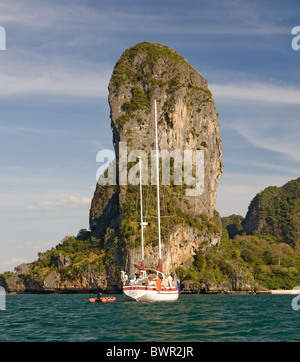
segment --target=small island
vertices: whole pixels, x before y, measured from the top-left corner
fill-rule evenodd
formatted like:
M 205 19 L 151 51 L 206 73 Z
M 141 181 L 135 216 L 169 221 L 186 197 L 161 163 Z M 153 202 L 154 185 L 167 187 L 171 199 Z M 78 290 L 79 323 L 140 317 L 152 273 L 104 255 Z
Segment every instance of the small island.
M 138 198 L 139 186 L 120 182 L 120 143 L 126 143 L 127 153 L 138 149 L 149 155 L 153 149 L 154 128 L 151 122 L 153 101 L 158 99 L 159 138 L 160 148 L 169 152 L 177 150 L 183 154 L 186 149 L 203 152 L 204 162 L 203 190 L 194 196 L 187 194 L 189 187 L 185 184 L 175 184 L 174 177 L 169 185 L 163 185 L 162 190 L 163 199 L 162 208 L 165 213 L 162 224 L 164 271 L 174 270 L 181 282 L 181 293 L 268 293 L 272 290 L 288 290 L 300 284 L 300 178 L 292 180 L 281 187 L 270 186 L 255 196 L 250 205 L 246 217 L 235 215 L 221 218 L 215 208 L 218 181 L 221 177 L 223 168 L 222 155 L 222 143 L 218 118 L 212 95 L 203 76 L 188 63 L 184 58 L 168 47 L 158 44 L 143 42 L 124 51 L 114 68 L 109 85 L 109 101 L 113 143 L 115 148 L 117 170 L 115 186 L 97 184 L 90 208 L 90 230 L 80 230 L 77 236 L 65 236 L 55 248 L 38 254 L 38 260 L 17 266 L 14 273 L 7 272 L 0 275 L 0 284 L 10 293 L 94 293 L 100 291 L 108 293 L 121 293 L 120 271 L 125 269 L 130 272 L 133 265 L 139 259 L 138 248 L 140 244 Z M 155 265 L 157 225 L 150 221 L 157 216 L 154 205 L 156 188 L 150 181 L 143 191 L 144 206 L 148 225 L 145 229 L 145 256 L 149 266 Z M 174 175 L 175 161 L 171 158 L 169 165 L 170 174 Z M 137 162 L 129 161 L 127 167 L 133 167 Z

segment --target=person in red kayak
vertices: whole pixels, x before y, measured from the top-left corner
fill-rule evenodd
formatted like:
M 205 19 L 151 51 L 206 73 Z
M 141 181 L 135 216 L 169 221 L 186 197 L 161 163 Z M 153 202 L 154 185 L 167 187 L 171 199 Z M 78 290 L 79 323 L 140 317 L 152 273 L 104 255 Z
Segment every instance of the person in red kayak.
M 102 294 L 100 291 L 97 296 L 95 301 L 99 301 L 100 303 Z

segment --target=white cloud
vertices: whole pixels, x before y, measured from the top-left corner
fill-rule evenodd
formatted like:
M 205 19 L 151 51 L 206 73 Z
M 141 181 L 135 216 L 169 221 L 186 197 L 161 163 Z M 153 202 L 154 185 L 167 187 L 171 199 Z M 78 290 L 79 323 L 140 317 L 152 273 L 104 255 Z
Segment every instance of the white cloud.
M 0 265 L 1 267 L 10 269 L 10 270 L 17 265 L 19 265 L 23 263 L 28 263 L 29 261 L 27 259 L 21 258 L 12 257 L 11 259 L 7 260 L 1 261 Z
M 206 21 L 199 22 L 195 14 L 187 9 L 183 14 L 176 11 L 158 13 L 153 11 L 145 12 L 144 7 L 137 3 L 125 8 L 100 4 L 99 6 L 90 7 L 79 2 L 74 2 L 72 6 L 61 3 L 32 0 L 22 0 L 22 2 L 0 2 L 1 23 L 9 23 L 18 35 L 8 39 L 8 48 L 1 63 L 0 84 L 6 85 L 0 88 L 0 96 L 35 94 L 50 94 L 85 97 L 107 97 L 107 87 L 113 64 L 105 65 L 98 62 L 95 70 L 95 63 L 89 62 L 86 57 L 81 63 L 76 56 L 84 57 L 84 50 L 96 45 L 101 49 L 98 45 L 106 42 L 108 50 L 112 43 L 112 38 L 116 41 L 116 33 L 133 32 L 131 24 L 135 24 L 134 31 L 157 33 L 212 35 L 224 34 L 234 36 L 272 34 L 284 34 L 289 31 L 276 23 L 261 20 L 262 16 L 266 17 L 262 7 L 231 3 L 217 7 L 213 4 L 205 7 Z M 248 84 L 214 84 L 210 86 L 217 101 L 234 102 L 246 101 L 299 104 L 300 89 L 282 89 L 276 85 Z M 223 19 L 226 13 L 226 25 L 217 19 Z
M 78 24 L 87 19 L 87 18 L 92 19 L 96 16 L 94 12 L 86 6 L 81 5 L 75 3 L 66 5 L 61 3 L 45 2 L 33 0 L 22 0 L 22 2 L 18 1 L 14 2 L 7 2 L 1 1 L 0 6 L 1 22 L 5 23 L 14 24 L 35 28 L 52 27 L 56 24 L 59 23 L 63 24 L 67 20 Z
M 290 174 L 291 176 L 296 178 L 299 177 L 299 171 L 298 169 L 291 166 L 286 166 L 283 164 L 275 164 L 268 162 L 269 163 L 263 162 L 247 161 L 247 164 L 251 167 L 256 167 L 261 169 L 262 170 L 267 171 L 272 171 L 283 174 Z M 246 163 L 242 163 L 243 166 Z
M 93 61 L 87 54 L 92 46 L 98 46 L 102 43 L 101 30 L 98 26 L 103 27 L 102 19 L 104 14 L 98 14 L 88 7 L 81 4 L 63 5 L 58 3 L 29 0 L 6 4 L 0 1 L 0 23 L 7 28 L 7 49 L 1 58 L 0 81 L 0 97 L 12 96 L 41 95 L 49 95 L 100 98 L 107 98 L 107 87 L 112 70 L 112 66 L 109 62 L 105 63 L 101 60 Z
M 109 72 L 103 73 L 92 72 L 83 74 L 78 71 L 78 73 L 69 71 L 66 69 L 59 69 L 56 71 L 48 71 L 44 69 L 38 74 L 31 74 L 31 71 L 21 75 L 4 74 L 0 74 L 0 84 L 5 84 L 5 87 L 0 87 L 0 96 L 25 95 L 29 94 L 44 95 L 59 95 L 79 97 L 102 98 L 107 97 L 107 87 L 110 75 Z
M 48 249 L 52 247 L 53 246 L 53 242 L 47 241 L 35 241 L 37 242 L 27 241 L 29 242 L 24 242 L 24 244 L 18 246 L 19 249 L 25 249 L 36 250 L 40 251 Z
M 66 196 L 68 197 L 63 197 L 54 201 L 41 201 L 33 205 L 29 205 L 27 208 L 30 210 L 45 210 L 43 211 L 52 210 L 64 209 L 66 208 L 81 207 L 89 205 L 91 203 L 91 199 L 92 198 L 83 196 L 84 197 L 72 196 Z
M 221 126 L 227 129 L 231 129 L 238 133 L 253 146 L 270 151 L 277 152 L 279 157 L 293 161 L 300 161 L 299 137 L 300 133 L 299 116 L 298 107 L 300 104 L 300 88 L 291 86 L 283 86 L 265 83 L 253 83 L 244 81 L 240 83 L 214 84 L 210 85 L 216 104 L 221 104 L 220 108 L 224 107 L 223 120 L 226 123 Z
M 52 28 L 55 32 L 59 28 L 64 29 L 72 25 L 74 30 L 74 26 L 97 24 L 102 31 L 109 29 L 125 32 L 139 31 L 145 33 L 198 34 L 243 36 L 251 35 L 258 36 L 267 35 L 286 34 L 291 31 L 278 22 L 274 22 L 274 18 L 278 18 L 283 13 L 277 14 L 274 9 L 267 8 L 261 3 L 256 5 L 232 1 L 221 3 L 213 0 L 208 4 L 196 4 L 191 7 L 163 7 L 158 11 L 150 6 L 146 8 L 137 1 L 128 4 L 124 7 L 99 1 L 97 5 L 91 8 L 83 3 L 74 1 L 72 5 L 61 2 L 30 0 L 24 0 L 15 2 L 0 2 L 1 22 L 20 25 L 29 28 Z M 132 24 L 136 24 L 133 29 Z
M 210 88 L 213 94 L 214 98 L 218 103 L 222 102 L 231 103 L 247 103 L 252 102 L 265 104 L 265 103 L 277 105 L 300 105 L 300 88 L 292 87 L 282 87 L 277 85 L 262 83 L 254 83 L 246 82 L 248 83 L 222 84 L 210 84 Z
M 254 120 L 251 122 L 241 122 L 233 124 L 230 127 L 236 131 L 250 143 L 255 146 L 264 149 L 280 153 L 286 158 L 295 161 L 300 161 L 300 151 L 299 144 L 300 126 L 297 121 L 289 123 L 286 121 L 283 126 L 276 129 L 276 123 L 268 120 Z M 289 132 L 286 131 L 288 125 Z

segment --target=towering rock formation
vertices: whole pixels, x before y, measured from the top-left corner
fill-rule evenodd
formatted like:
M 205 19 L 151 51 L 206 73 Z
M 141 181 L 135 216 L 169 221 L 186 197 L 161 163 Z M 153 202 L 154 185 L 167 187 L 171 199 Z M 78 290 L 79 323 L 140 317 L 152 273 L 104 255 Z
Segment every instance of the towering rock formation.
M 143 169 L 149 170 L 143 176 L 143 183 L 149 183 L 143 187 L 145 219 L 151 224 L 145 228 L 146 260 L 147 265 L 156 265 L 157 237 L 155 196 L 156 188 L 151 181 L 151 153 L 155 147 L 154 99 L 157 101 L 159 149 L 177 155 L 164 170 L 171 171 L 171 185 L 162 186 L 162 213 L 166 208 L 169 218 L 162 217 L 163 254 L 164 268 L 166 272 L 179 266 L 192 264 L 194 253 L 201 248 L 204 252 L 209 245 L 219 244 L 221 231 L 220 219 L 214 210 L 216 199 L 217 185 L 222 173 L 222 150 L 218 119 L 213 99 L 205 79 L 182 57 L 168 47 L 146 41 L 126 50 L 116 64 L 109 85 L 109 98 L 111 122 L 116 158 L 116 185 L 97 185 L 90 209 L 90 224 L 93 235 L 99 237 L 110 261 L 109 266 L 110 284 L 116 283 L 120 268 L 128 268 L 141 257 L 138 251 L 140 243 L 139 218 L 139 188 L 129 181 L 138 177 L 137 153 L 131 154 L 133 150 L 143 151 Z M 185 163 L 191 150 L 193 157 L 193 173 Z M 195 185 L 185 184 L 188 173 Z

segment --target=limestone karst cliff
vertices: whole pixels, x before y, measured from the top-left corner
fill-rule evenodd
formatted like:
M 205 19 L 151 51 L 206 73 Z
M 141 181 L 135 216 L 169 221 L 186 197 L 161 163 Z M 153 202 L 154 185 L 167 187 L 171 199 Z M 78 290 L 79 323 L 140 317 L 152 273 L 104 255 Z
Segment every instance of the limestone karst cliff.
M 143 167 L 143 180 L 144 220 L 149 223 L 144 232 L 146 266 L 156 267 L 158 259 L 158 241 L 156 195 L 156 184 L 152 178 L 153 160 L 151 153 L 155 148 L 154 99 L 157 103 L 159 149 L 162 157 L 161 194 L 162 248 L 163 272 L 168 273 L 180 267 L 187 270 L 194 265 L 196 255 L 206 257 L 220 243 L 222 232 L 221 218 L 214 209 L 217 192 L 217 185 L 222 173 L 222 147 L 218 120 L 214 102 L 206 81 L 187 61 L 173 50 L 163 45 L 144 42 L 126 50 L 115 65 L 109 85 L 109 99 L 112 134 L 116 157 L 115 170 L 115 184 L 97 184 L 90 208 L 90 231 L 81 230 L 77 237 L 66 236 L 57 247 L 40 254 L 37 261 L 16 267 L 16 271 L 0 277 L 0 282 L 9 292 L 56 293 L 105 291 L 110 293 L 121 291 L 120 270 L 133 271 L 133 264 L 140 261 L 140 235 L 139 184 L 133 182 L 138 179 L 138 155 L 142 155 Z M 100 178 L 105 181 L 109 175 L 105 171 Z M 169 182 L 164 177 L 170 173 Z M 188 283 L 189 293 L 193 284 Z M 205 289 L 213 288 L 212 284 Z
M 300 178 L 290 181 L 281 187 L 271 186 L 256 195 L 251 202 L 246 216 L 242 224 L 247 233 L 254 234 L 271 235 L 275 237 L 277 241 L 286 243 L 298 248 L 300 241 Z
M 112 258 L 108 272 L 111 283 L 115 283 L 120 268 L 128 268 L 141 257 L 138 251 L 140 243 L 138 196 L 138 187 L 129 183 L 130 172 L 137 171 L 137 154 L 130 159 L 133 150 L 143 151 L 147 158 L 143 162 L 143 166 L 149 169 L 145 177 L 144 196 L 145 200 L 144 209 L 145 217 L 149 224 L 145 229 L 146 263 L 154 265 L 156 261 L 157 237 L 155 195 L 156 186 L 151 183 L 151 153 L 155 148 L 154 100 L 157 100 L 158 134 L 160 151 L 164 150 L 173 155 L 177 152 L 182 165 L 178 166 L 178 159 L 172 158 L 168 169 L 171 174 L 171 185 L 162 185 L 162 213 L 166 209 L 169 218 L 162 218 L 163 249 L 164 270 L 167 272 L 181 265 L 187 266 L 192 263 L 195 252 L 200 248 L 204 250 L 210 245 L 219 245 L 221 233 L 220 217 L 214 212 L 217 190 L 217 185 L 222 173 L 222 147 L 218 120 L 214 102 L 206 81 L 185 59 L 168 47 L 147 42 L 143 42 L 125 51 L 115 65 L 109 85 L 109 99 L 111 123 L 116 157 L 116 185 L 97 185 L 91 205 L 90 214 L 90 225 L 93 235 L 100 238 L 103 246 Z M 192 152 L 194 170 L 189 175 L 198 177 L 192 186 L 185 184 L 187 168 L 184 162 L 185 151 Z M 196 154 L 203 158 L 202 174 L 197 171 Z M 124 183 L 124 172 L 120 175 L 121 164 L 124 160 L 124 152 L 127 160 Z M 175 169 L 183 181 L 181 186 L 175 176 Z M 125 144 L 127 148 L 120 149 Z

